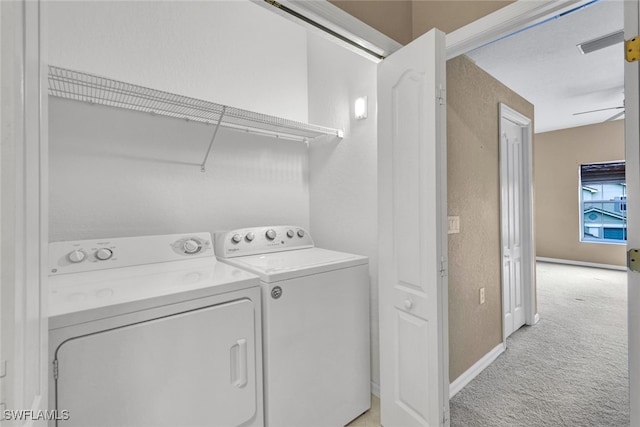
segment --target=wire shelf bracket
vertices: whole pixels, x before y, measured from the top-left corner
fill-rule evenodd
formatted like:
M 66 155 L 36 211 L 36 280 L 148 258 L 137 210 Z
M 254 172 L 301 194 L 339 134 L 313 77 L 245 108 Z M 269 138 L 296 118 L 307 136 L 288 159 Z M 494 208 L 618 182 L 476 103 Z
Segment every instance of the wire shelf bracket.
M 49 95 L 62 98 L 137 111 L 209 124 L 215 124 L 216 128 L 201 166 L 203 172 L 220 127 L 224 127 L 279 138 L 307 142 L 322 136 L 344 137 L 344 130 L 304 123 L 254 112 L 207 101 L 145 87 L 91 74 L 49 65 L 48 81 L 49 85 Z
M 219 129 L 220 125 L 225 113 L 227 107 L 223 107 L 223 108 L 217 123 L 213 134 L 207 151 L 204 158 L 203 162 L 201 165 L 201 172 L 205 172 L 206 170 L 206 163 L 212 148 Z

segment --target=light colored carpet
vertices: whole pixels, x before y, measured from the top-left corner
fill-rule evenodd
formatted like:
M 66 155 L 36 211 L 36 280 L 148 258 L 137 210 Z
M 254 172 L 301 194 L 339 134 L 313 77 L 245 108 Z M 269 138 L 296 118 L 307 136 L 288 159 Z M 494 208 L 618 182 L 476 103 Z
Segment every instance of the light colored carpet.
M 506 352 L 451 400 L 451 427 L 535 427 L 539 426 L 612 427 L 629 426 L 628 398 L 626 272 L 542 263 L 538 263 L 537 270 L 539 323 L 530 327 L 526 326 L 515 332 L 508 339 Z

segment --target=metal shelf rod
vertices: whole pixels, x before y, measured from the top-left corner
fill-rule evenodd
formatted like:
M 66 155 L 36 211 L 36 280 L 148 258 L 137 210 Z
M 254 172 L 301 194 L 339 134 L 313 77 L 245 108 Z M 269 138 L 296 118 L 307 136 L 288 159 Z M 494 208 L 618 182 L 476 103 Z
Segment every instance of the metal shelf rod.
M 223 106 L 222 111 L 220 115 L 217 123 L 207 151 L 202 164 L 201 165 L 201 172 L 205 172 L 206 170 L 205 168 L 207 160 L 209 156 L 212 149 L 213 145 L 214 142 L 219 129 L 226 110 L 226 106 Z

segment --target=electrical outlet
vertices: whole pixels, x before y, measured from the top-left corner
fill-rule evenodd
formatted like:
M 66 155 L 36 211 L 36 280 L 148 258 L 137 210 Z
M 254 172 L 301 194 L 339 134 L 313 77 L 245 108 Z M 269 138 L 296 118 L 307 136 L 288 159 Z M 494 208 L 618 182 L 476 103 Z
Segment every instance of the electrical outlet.
M 484 304 L 485 302 L 485 288 L 483 287 L 484 288 L 480 288 L 480 304 Z

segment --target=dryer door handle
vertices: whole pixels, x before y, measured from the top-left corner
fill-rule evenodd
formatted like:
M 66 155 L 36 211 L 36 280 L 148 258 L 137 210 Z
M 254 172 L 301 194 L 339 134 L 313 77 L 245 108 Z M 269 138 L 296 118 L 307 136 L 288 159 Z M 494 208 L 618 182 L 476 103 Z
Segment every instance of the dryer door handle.
M 247 382 L 247 340 L 243 338 L 238 340 L 230 349 L 230 357 L 231 361 L 230 366 L 231 376 L 231 384 L 239 388 L 246 386 Z

